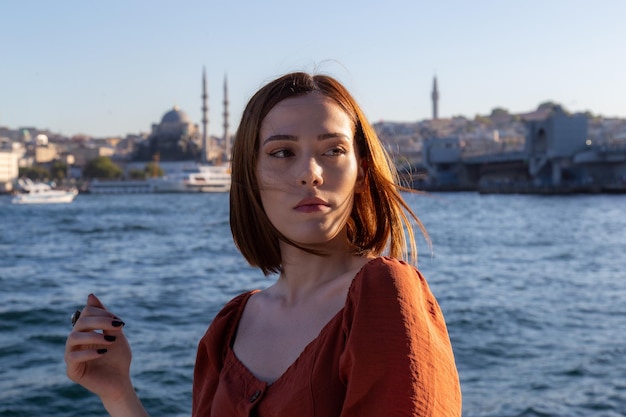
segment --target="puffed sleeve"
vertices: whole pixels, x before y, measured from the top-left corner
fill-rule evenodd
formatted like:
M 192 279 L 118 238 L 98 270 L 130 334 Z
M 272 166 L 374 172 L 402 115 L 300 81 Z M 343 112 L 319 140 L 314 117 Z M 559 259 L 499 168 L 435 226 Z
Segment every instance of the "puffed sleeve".
M 232 337 L 238 313 L 249 294 L 245 293 L 238 296 L 225 305 L 212 322 L 207 331 L 200 341 L 198 346 L 194 371 L 192 403 L 192 416 L 202 417 L 211 415 L 212 406 L 219 380 L 219 375 L 223 366 L 225 356 L 229 341 Z
M 425 280 L 418 270 L 403 262 L 389 258 L 379 258 L 364 269 L 359 279 L 354 281 L 347 300 L 342 324 L 346 339 L 345 349 L 340 359 L 340 376 L 347 389 L 341 417 L 391 416 L 416 416 L 457 417 L 461 415 L 461 396 L 459 379 L 445 322 L 441 311 Z

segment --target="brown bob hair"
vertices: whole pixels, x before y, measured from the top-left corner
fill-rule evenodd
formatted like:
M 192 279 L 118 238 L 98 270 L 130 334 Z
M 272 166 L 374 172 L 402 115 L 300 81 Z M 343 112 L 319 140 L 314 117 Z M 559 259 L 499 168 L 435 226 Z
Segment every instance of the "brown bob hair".
M 259 267 L 265 275 L 281 271 L 282 262 L 279 241 L 283 241 L 299 247 L 276 230 L 269 220 L 262 206 L 256 174 L 256 168 L 259 149 L 259 134 L 262 122 L 273 107 L 283 100 L 312 93 L 319 93 L 335 102 L 353 120 L 355 145 L 365 172 L 363 191 L 355 195 L 353 208 L 347 224 L 347 238 L 357 254 L 380 256 L 387 249 L 390 256 L 407 260 L 410 250 L 411 262 L 417 262 L 417 249 L 412 226 L 409 217 L 413 219 L 428 240 L 427 234 L 422 224 L 403 199 L 399 191 L 411 191 L 399 184 L 397 172 L 395 167 L 363 112 L 345 87 L 332 77 L 325 75 L 314 75 L 295 71 L 268 83 L 255 93 L 246 106 L 233 143 L 231 162 L 232 178 L 230 193 L 230 224 L 235 244 L 251 266 Z M 325 254 L 301 248 L 320 255 Z

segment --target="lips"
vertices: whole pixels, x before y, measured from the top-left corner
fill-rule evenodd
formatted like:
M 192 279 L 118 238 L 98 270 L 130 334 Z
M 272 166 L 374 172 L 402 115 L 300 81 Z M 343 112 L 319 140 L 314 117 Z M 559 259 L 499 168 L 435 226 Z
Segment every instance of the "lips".
M 320 211 L 328 207 L 329 205 L 327 202 L 319 198 L 306 198 L 297 203 L 297 204 L 294 208 L 294 210 L 307 213 L 315 212 Z

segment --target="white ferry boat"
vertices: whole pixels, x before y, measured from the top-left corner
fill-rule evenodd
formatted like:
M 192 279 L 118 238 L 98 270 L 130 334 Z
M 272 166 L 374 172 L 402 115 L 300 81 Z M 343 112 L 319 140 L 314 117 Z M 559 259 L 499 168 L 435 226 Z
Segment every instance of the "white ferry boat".
M 14 204 L 41 204 L 64 203 L 71 203 L 79 192 L 76 188 L 72 188 L 64 190 L 58 189 L 53 189 L 49 184 L 41 183 L 35 183 L 28 179 L 19 179 L 18 183 L 22 191 L 16 194 L 11 201 Z
M 157 178 L 150 178 L 148 181 L 151 186 L 152 192 L 159 193 L 173 193 L 178 192 L 182 193 L 197 192 L 229 192 L 231 182 L 230 165 L 198 165 L 196 168 L 168 174 L 165 176 Z

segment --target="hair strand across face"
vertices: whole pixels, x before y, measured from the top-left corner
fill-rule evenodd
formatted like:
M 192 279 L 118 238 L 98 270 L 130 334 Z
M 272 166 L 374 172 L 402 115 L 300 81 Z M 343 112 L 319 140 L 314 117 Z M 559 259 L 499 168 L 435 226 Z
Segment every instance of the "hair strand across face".
M 354 206 L 348 223 L 348 242 L 358 254 L 380 256 L 387 250 L 390 256 L 406 259 L 410 256 L 412 262 L 417 263 L 417 250 L 411 220 L 417 225 L 428 240 L 428 236 L 422 224 L 401 196 L 400 191 L 412 191 L 399 184 L 396 169 L 375 132 L 357 103 L 344 86 L 330 76 L 294 72 L 283 76 L 262 87 L 250 100 L 245 109 L 233 143 L 231 163 L 232 177 L 230 196 L 230 221 L 234 242 L 250 265 L 258 267 L 266 274 L 279 272 L 282 265 L 280 240 L 296 245 L 279 233 L 269 220 L 263 209 L 256 172 L 256 168 L 259 151 L 259 134 L 263 120 L 273 107 L 285 99 L 301 96 L 315 92 L 323 95 L 337 104 L 354 123 L 355 145 L 365 173 L 362 190 L 355 194 Z

